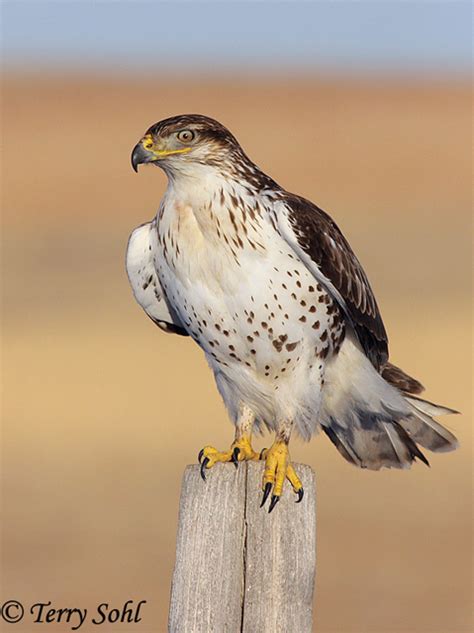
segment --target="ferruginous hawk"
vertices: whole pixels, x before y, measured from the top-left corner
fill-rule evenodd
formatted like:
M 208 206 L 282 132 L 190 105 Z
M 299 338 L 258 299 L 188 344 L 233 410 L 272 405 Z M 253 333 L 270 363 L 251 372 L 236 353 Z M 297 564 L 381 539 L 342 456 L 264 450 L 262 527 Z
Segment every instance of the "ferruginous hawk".
M 163 120 L 150 128 L 132 151 L 132 166 L 150 162 L 166 171 L 168 186 L 155 219 L 133 230 L 128 245 L 126 267 L 135 298 L 151 319 L 164 331 L 189 336 L 203 349 L 237 433 L 229 451 L 220 452 L 208 445 L 199 454 L 202 475 L 218 462 L 265 459 L 262 506 L 271 492 L 270 511 L 276 506 L 287 478 L 301 501 L 304 489 L 290 462 L 288 446 L 293 429 L 308 441 L 321 427 L 346 460 L 362 468 L 407 467 L 417 458 L 428 463 L 418 446 L 435 451 L 449 451 L 458 445 L 455 437 L 431 417 L 453 411 L 418 398 L 423 386 L 388 361 L 387 335 L 367 276 L 333 219 L 311 202 L 283 189 L 248 158 L 234 136 L 219 122 L 201 115 L 182 115 Z M 252 429 L 263 425 L 276 433 L 273 445 L 259 455 L 251 447 Z

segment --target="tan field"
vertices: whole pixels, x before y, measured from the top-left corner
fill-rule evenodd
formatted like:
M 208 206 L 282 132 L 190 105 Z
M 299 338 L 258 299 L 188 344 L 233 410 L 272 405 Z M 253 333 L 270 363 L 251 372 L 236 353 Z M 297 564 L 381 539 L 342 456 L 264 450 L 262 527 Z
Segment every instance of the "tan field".
M 132 147 L 151 123 L 173 114 L 198 111 L 227 123 L 256 163 L 287 188 L 312 199 L 334 216 L 362 261 L 374 287 L 390 335 L 392 360 L 425 383 L 428 398 L 464 412 L 443 421 L 458 435 L 462 446 L 454 454 L 430 455 L 431 469 L 417 463 L 411 471 L 361 472 L 344 461 L 325 436 L 308 443 L 292 442 L 292 459 L 310 464 L 316 470 L 318 489 L 318 561 L 314 629 L 320 633 L 458 633 L 471 631 L 472 491 L 470 393 L 470 93 L 467 84 L 333 80 L 317 78 L 230 80 L 159 77 L 151 74 L 134 81 L 102 77 L 8 76 L 3 85 L 3 388 L 3 600 L 15 598 L 27 605 L 48 600 L 56 607 L 121 606 L 127 599 L 147 600 L 140 624 L 98 627 L 98 631 L 165 633 L 181 474 L 205 443 L 227 448 L 234 434 L 201 351 L 189 340 L 160 332 L 133 301 L 124 270 L 124 253 L 130 229 L 152 217 L 165 186 L 164 174 L 152 167 L 134 174 L 128 161 Z M 14 632 L 30 633 L 33 627 L 27 616 Z M 269 444 L 269 437 L 255 441 L 258 448 Z M 69 631 L 71 626 L 57 624 L 54 631 Z

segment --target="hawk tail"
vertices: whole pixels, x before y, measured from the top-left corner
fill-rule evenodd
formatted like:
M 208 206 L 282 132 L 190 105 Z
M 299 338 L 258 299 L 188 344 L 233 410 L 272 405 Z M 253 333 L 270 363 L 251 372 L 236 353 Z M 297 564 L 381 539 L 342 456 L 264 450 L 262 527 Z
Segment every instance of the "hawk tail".
M 355 341 L 346 339 L 339 353 L 327 367 L 325 387 L 323 394 L 321 426 L 328 437 L 348 461 L 362 468 L 377 470 L 384 468 L 409 468 L 416 459 L 430 465 L 419 447 L 435 452 L 445 452 L 456 449 L 458 442 L 454 435 L 435 420 L 432 416 L 457 413 L 453 410 L 427 401 L 403 391 L 377 372 Z M 350 376 L 349 380 L 343 381 L 343 376 Z
M 405 394 L 404 399 L 409 404 L 412 413 L 409 418 L 402 423 L 405 429 L 415 441 L 423 447 L 435 452 L 448 452 L 457 448 L 458 442 L 455 436 L 447 429 L 436 421 L 432 416 L 437 415 L 457 414 L 458 411 L 444 406 L 435 404 L 423 399 Z

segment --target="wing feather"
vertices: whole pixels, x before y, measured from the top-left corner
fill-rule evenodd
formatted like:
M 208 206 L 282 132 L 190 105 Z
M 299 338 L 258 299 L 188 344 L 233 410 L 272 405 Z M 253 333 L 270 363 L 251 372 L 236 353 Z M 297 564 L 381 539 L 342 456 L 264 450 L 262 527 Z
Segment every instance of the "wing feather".
M 377 370 L 381 370 L 388 360 L 388 341 L 386 331 L 371 287 L 363 268 L 343 235 L 333 220 L 323 211 L 306 199 L 289 193 L 282 199 L 283 207 L 276 212 L 277 225 L 282 236 L 292 247 L 296 253 L 318 280 L 338 302 L 351 323 L 365 353 Z
M 154 221 L 142 225 L 135 229 L 130 236 L 127 249 L 126 260 L 126 270 L 136 300 L 150 318 L 164 331 L 185 336 L 188 335 L 182 323 L 167 301 L 158 278 L 153 262 L 153 252 L 154 246 L 153 239 L 156 228 Z

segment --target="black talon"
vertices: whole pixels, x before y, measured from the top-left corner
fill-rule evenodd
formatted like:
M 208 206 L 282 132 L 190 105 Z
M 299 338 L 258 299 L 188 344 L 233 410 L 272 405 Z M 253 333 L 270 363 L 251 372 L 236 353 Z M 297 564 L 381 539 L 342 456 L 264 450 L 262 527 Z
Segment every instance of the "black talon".
M 296 502 L 296 503 L 300 503 L 302 501 L 304 494 L 304 490 L 305 489 L 301 488 L 297 491 L 298 499 Z
M 263 455 L 264 453 L 267 449 L 265 448 L 263 449 L 262 449 L 259 456 L 259 460 L 263 460 L 264 459 Z
M 263 507 L 270 493 L 272 487 L 272 483 L 271 482 L 267 482 L 265 485 L 263 497 L 261 502 L 260 507 Z
M 235 447 L 233 450 L 231 458 L 231 463 L 232 461 L 237 469 L 238 467 L 238 456 L 240 452 L 240 448 L 239 447 Z
M 201 461 L 204 455 L 204 449 L 201 449 L 198 455 L 198 462 L 201 463 Z
M 203 461 L 201 465 L 200 473 L 203 480 L 204 481 L 206 482 L 206 478 L 205 471 L 206 467 L 210 460 L 206 457 Z
M 271 499 L 271 503 L 270 504 L 268 513 L 271 513 L 274 508 L 280 499 L 280 497 L 276 495 L 273 495 Z

